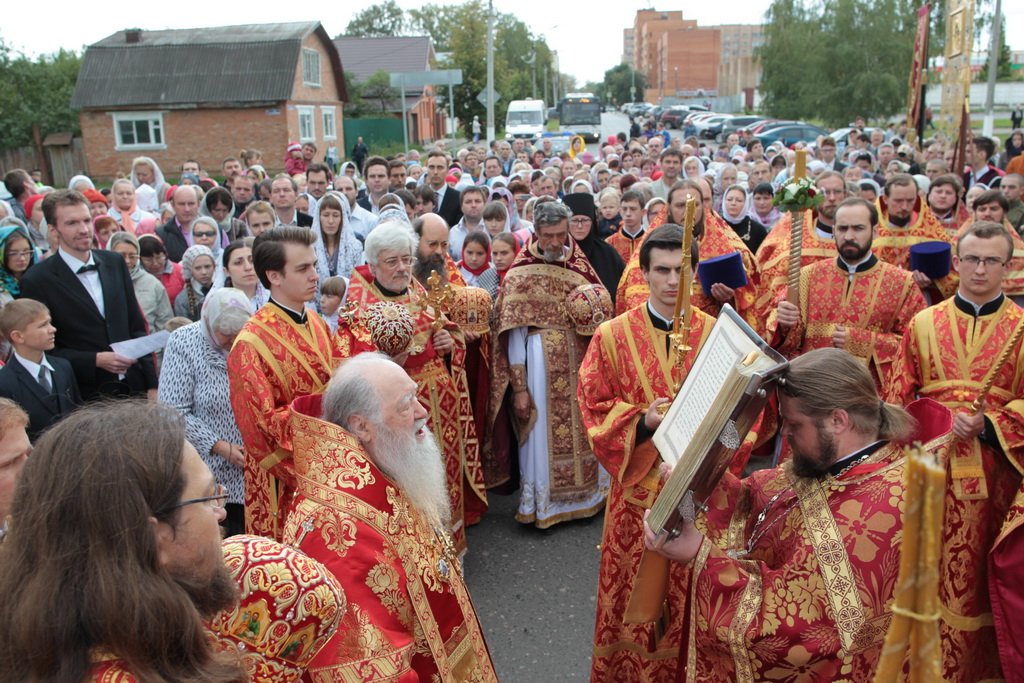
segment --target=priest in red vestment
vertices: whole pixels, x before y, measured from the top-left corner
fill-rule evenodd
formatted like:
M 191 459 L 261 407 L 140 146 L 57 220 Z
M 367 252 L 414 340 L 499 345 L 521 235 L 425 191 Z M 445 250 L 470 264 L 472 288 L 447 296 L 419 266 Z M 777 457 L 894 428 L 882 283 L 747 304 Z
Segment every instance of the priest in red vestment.
M 676 363 L 669 339 L 682 266 L 682 228 L 667 224 L 652 230 L 640 250 L 640 263 L 651 291 L 648 302 L 600 325 L 581 366 L 577 396 L 587 435 L 600 462 L 612 476 L 602 540 L 591 683 L 675 681 L 678 650 L 682 641 L 682 611 L 686 601 L 682 581 L 672 581 L 664 591 L 671 564 L 664 557 L 644 551 L 642 536 L 643 512 L 651 507 L 661 487 L 660 458 L 650 438 L 662 420 L 657 407 L 665 402 L 686 375 L 715 322 L 699 309 L 693 308 L 686 356 L 681 369 Z M 697 252 L 694 242 L 689 267 L 696 268 Z M 629 606 L 631 598 L 649 597 L 646 601 Z
M 1008 678 L 1019 673 L 1024 662 L 1024 635 L 1019 624 L 1023 606 L 1020 566 L 1024 551 L 1022 476 L 1024 472 L 1024 348 L 1015 333 L 1024 323 L 1024 312 L 1004 295 L 1000 287 L 1013 251 L 1013 241 L 1002 224 L 978 222 L 959 238 L 954 265 L 959 274 L 959 290 L 954 296 L 921 312 L 912 320 L 892 369 L 886 394 L 889 401 L 905 403 L 919 396 L 934 399 L 956 413 L 953 431 L 956 438 L 946 463 L 948 473 L 939 595 L 944 678 L 948 681 L 973 681 Z M 981 411 L 973 412 L 971 403 L 978 399 L 990 373 L 995 373 L 991 389 L 983 398 Z
M 679 225 L 683 224 L 687 199 L 695 198 L 698 203 L 694 229 L 694 239 L 699 244 L 700 261 L 736 252 L 740 253 L 748 284 L 735 290 L 722 283 L 715 283 L 711 289 L 712 296 L 707 295 L 695 278 L 691 299 L 693 305 L 713 317 L 717 317 L 723 303 L 730 302 L 736 310 L 755 331 L 763 331 L 763 320 L 758 317 L 756 308 L 760 283 L 760 278 L 756 260 L 742 239 L 719 217 L 711 209 L 711 190 L 705 181 L 684 180 L 676 183 L 669 192 L 665 218 L 655 220 L 652 226 L 669 222 Z M 650 292 L 639 265 L 639 250 L 637 250 L 620 279 L 616 300 L 616 313 L 620 314 L 645 302 Z
M 816 349 L 792 361 L 778 392 L 784 425 L 782 432 L 792 448 L 793 460 L 775 469 L 760 470 L 742 481 L 727 472 L 695 523 L 683 523 L 680 535 L 669 542 L 665 533 L 656 537 L 645 524 L 646 546 L 686 565 L 690 575 L 685 632 L 679 662 L 680 680 L 705 682 L 734 681 L 872 681 L 892 615 L 890 610 L 900 563 L 905 452 L 897 443 L 911 434 L 913 420 L 903 408 L 880 401 L 871 376 L 859 361 L 839 349 Z M 929 433 L 914 434 L 930 452 L 941 452 L 949 440 L 950 414 L 929 401 Z
M 457 551 L 448 533 L 451 515 L 443 459 L 426 423 L 428 412 L 418 399 L 417 383 L 389 358 L 379 353 L 363 353 L 344 362 L 322 396 L 301 397 L 291 407 L 297 495 L 285 526 L 285 541 L 327 566 L 345 590 L 347 608 L 336 633 L 309 665 L 306 676 L 314 683 L 342 681 L 372 681 L 461 683 L 465 681 L 494 682 L 498 681 L 477 616 L 461 574 Z
M 315 295 L 318 279 L 312 233 L 303 227 L 279 226 L 260 235 L 253 244 L 253 264 L 260 280 L 270 293 L 270 300 L 246 324 L 238 335 L 228 358 L 228 369 L 232 409 L 245 446 L 245 503 L 246 529 L 249 533 L 280 539 L 280 525 L 294 482 L 290 457 L 291 443 L 287 425 L 289 405 L 297 396 L 322 391 L 339 359 L 328 326 L 316 312 L 304 306 Z
M 843 201 L 834 214 L 834 232 L 839 254 L 835 259 L 821 260 L 801 268 L 798 306 L 786 300 L 787 287 L 780 293 L 777 308 L 768 318 L 767 326 L 770 343 L 787 357 L 792 358 L 815 348 L 835 347 L 844 349 L 868 364 L 879 390 L 883 387 L 891 364 L 899 349 L 901 338 L 908 326 L 911 318 L 927 306 L 909 271 L 880 261 L 872 252 L 872 241 L 877 227 L 877 211 L 874 205 L 857 196 Z
M 476 522 L 486 507 L 486 497 L 477 436 L 469 395 L 465 367 L 465 340 L 458 328 L 425 301 L 427 292 L 412 276 L 417 237 L 408 226 L 398 223 L 383 223 L 367 236 L 365 252 L 368 263 L 353 270 L 347 294 L 347 303 L 360 314 L 339 318 L 336 340 L 341 357 L 347 358 L 365 351 L 378 350 L 364 315 L 372 305 L 382 302 L 391 302 L 406 307 L 415 322 L 411 347 L 395 358 L 419 385 L 420 399 L 429 409 L 428 423 L 443 451 L 448 476 L 447 487 L 451 502 L 451 534 L 460 553 L 466 550 L 465 534 L 466 510 L 474 510 Z
M 981 193 L 974 199 L 971 215 L 956 233 L 957 239 L 966 232 L 974 222 L 985 221 L 1003 224 L 1014 242 L 1013 256 L 1004 273 L 1002 288 L 1004 294 L 1012 299 L 1019 305 L 1024 304 L 1024 241 L 1008 220 L 1009 203 L 1000 190 L 989 190 Z

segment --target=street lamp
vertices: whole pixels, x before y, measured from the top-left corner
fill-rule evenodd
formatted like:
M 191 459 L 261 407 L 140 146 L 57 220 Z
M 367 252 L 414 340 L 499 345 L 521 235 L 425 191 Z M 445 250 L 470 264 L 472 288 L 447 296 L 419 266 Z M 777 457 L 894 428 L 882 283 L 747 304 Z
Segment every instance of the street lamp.
M 678 81 L 678 66 L 674 66 L 674 84 L 675 94 L 677 97 L 679 92 Z

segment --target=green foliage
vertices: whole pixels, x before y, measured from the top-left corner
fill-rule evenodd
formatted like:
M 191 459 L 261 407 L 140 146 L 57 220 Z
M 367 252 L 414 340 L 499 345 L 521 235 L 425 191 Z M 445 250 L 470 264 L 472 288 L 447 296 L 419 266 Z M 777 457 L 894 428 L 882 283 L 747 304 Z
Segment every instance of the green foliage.
M 360 87 L 360 96 L 368 106 L 374 112 L 386 113 L 393 108 L 395 101 L 399 100 L 400 96 L 398 89 L 391 87 L 389 73 L 383 70 L 379 70 L 369 77 Z
M 69 107 L 80 67 L 80 57 L 75 53 L 62 50 L 55 54 L 31 60 L 22 55 L 13 56 L 9 48 L 0 39 L 0 149 L 13 149 L 33 144 L 32 124 L 38 124 L 42 138 L 51 133 L 68 131 L 79 133 L 79 121 L 77 113 Z
M 894 114 L 904 108 L 916 26 L 916 9 L 914 0 L 776 0 L 769 9 L 765 35 L 766 41 L 760 52 L 763 72 L 761 87 L 765 112 L 780 118 L 801 118 L 816 117 L 833 126 L 844 125 L 858 116 L 873 118 Z
M 633 70 L 628 64 L 622 63 L 606 71 L 603 82 L 592 88 L 589 83 L 585 89 L 593 91 L 604 102 L 617 105 L 632 101 L 630 94 L 634 82 L 633 78 L 635 73 L 635 84 L 637 97 L 641 99 L 646 86 L 646 80 L 644 74 Z
M 446 5 L 428 4 L 419 9 L 412 9 L 408 11 L 410 34 L 430 36 L 436 53 L 449 52 L 451 48 L 450 41 L 450 29 L 459 20 L 460 10 L 459 5 Z
M 1009 80 L 1013 78 L 1013 72 L 1011 66 L 1011 54 L 1010 49 L 1006 41 L 1006 20 L 1005 13 L 1001 24 L 999 54 L 998 55 L 996 75 L 997 80 Z M 978 81 L 982 82 L 986 82 L 988 78 L 989 60 L 986 59 L 978 76 Z
M 372 37 L 395 36 L 403 35 L 406 24 L 406 20 L 403 11 L 394 0 L 385 0 L 385 2 L 371 5 L 359 12 L 346 27 L 345 35 L 356 37 Z

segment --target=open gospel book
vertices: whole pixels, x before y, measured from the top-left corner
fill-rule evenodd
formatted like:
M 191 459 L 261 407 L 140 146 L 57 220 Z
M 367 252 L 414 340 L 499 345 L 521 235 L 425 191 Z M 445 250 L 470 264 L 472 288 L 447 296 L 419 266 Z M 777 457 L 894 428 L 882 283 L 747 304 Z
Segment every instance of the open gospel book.
M 767 400 L 774 383 L 788 365 L 787 361 L 755 333 L 730 306 L 725 305 L 665 417 L 653 436 L 653 442 L 664 461 L 673 467 L 672 472 L 655 502 L 647 523 L 656 534 L 665 531 L 673 535 L 681 518 L 693 519 L 694 508 L 703 506 L 729 465 Z

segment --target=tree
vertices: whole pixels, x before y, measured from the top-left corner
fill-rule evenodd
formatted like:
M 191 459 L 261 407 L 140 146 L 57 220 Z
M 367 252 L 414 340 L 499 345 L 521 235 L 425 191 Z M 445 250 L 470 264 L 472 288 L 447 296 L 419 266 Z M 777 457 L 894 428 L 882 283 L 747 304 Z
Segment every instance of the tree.
M 1001 23 L 999 52 L 998 56 L 996 76 L 997 80 L 1010 80 L 1013 76 L 1011 62 L 1011 54 L 1010 49 L 1006 41 L 1006 19 L 1004 14 L 1003 19 Z M 990 62 L 987 57 L 978 75 L 978 82 L 986 82 L 988 78 L 988 71 Z
M 55 132 L 79 132 L 78 113 L 71 109 L 70 104 L 81 63 L 80 57 L 76 53 L 62 50 L 55 54 L 31 60 L 23 55 L 12 56 L 10 49 L 0 39 L 0 149 L 12 149 L 33 144 L 33 125 L 38 125 L 42 137 Z
M 631 68 L 628 64 L 622 63 L 606 71 L 604 75 L 604 79 L 595 92 L 603 101 L 616 104 L 620 104 L 632 101 L 631 90 L 635 80 L 636 94 L 641 97 L 646 87 L 646 80 L 644 74 Z
M 406 25 L 405 15 L 401 9 L 394 0 L 386 0 L 382 3 L 371 5 L 357 14 L 347 26 L 345 35 L 355 37 L 373 37 L 396 36 L 402 35 Z
M 419 9 L 412 9 L 408 11 L 409 20 L 408 25 L 410 34 L 430 36 L 435 52 L 443 53 L 450 51 L 450 30 L 458 19 L 460 8 L 456 5 L 442 5 L 428 4 Z
M 400 96 L 399 91 L 391 87 L 389 73 L 383 70 L 379 70 L 369 77 L 360 87 L 360 94 L 363 100 L 374 103 L 374 110 L 379 103 L 381 113 L 387 113 L 394 103 Z

